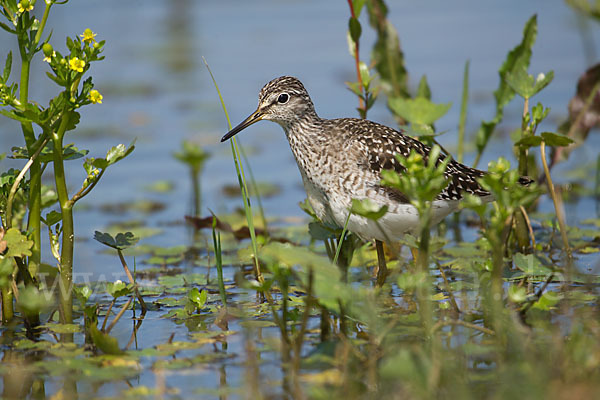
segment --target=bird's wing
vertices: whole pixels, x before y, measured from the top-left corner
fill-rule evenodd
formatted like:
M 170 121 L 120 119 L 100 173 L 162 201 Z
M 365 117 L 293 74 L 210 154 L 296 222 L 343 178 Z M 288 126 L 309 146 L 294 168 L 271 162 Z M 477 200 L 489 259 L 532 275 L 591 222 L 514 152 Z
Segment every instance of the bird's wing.
M 381 180 L 381 170 L 392 170 L 402 174 L 406 168 L 395 158 L 398 154 L 404 157 L 409 157 L 411 150 L 423 155 L 423 162 L 427 162 L 431 151 L 431 147 L 396 130 L 367 120 L 349 119 L 345 130 L 349 135 L 348 139 L 351 146 L 357 148 L 361 156 L 359 162 L 363 168 L 367 168 Z M 470 167 L 451 159 L 446 169 L 445 175 L 449 182 L 445 189 L 438 195 L 437 199 L 444 200 L 461 200 L 463 193 L 468 193 L 483 197 L 491 195 L 476 181 L 487 173 Z M 396 189 L 380 185 L 376 188 L 381 193 L 400 203 L 410 203 L 409 197 Z

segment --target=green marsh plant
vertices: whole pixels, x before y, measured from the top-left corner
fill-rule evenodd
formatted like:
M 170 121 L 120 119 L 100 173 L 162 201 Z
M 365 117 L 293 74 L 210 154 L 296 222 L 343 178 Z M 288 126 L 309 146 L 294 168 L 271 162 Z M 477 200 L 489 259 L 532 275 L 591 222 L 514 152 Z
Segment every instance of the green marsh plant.
M 483 293 L 483 298 L 487 300 L 488 308 L 494 328 L 498 333 L 502 326 L 501 316 L 504 315 L 504 306 L 503 273 L 505 269 L 505 256 L 508 250 L 507 245 L 513 224 L 514 215 L 520 208 L 536 199 L 540 195 L 534 188 L 523 186 L 520 181 L 521 177 L 517 170 L 510 169 L 510 163 L 504 157 L 495 162 L 489 162 L 489 173 L 480 179 L 481 186 L 493 195 L 495 200 L 492 204 L 483 203 L 481 199 L 471 195 L 465 195 L 465 205 L 475 211 L 480 216 L 483 226 L 483 234 L 489 243 L 491 251 L 491 271 L 489 279 L 482 279 L 482 282 L 490 282 L 482 287 Z
M 10 190 L 2 192 L 2 220 L 5 230 L 13 226 L 15 212 L 27 218 L 25 225 L 28 238 L 33 242 L 28 257 L 14 258 L 17 272 L 12 279 L 17 283 L 24 282 L 36 285 L 42 255 L 41 224 L 45 219 L 50 230 L 53 226 L 57 245 L 53 252 L 57 256 L 60 281 L 59 297 L 61 321 L 67 323 L 73 322 L 72 305 L 74 230 L 73 206 L 94 188 L 108 167 L 126 157 L 133 149 L 133 144 L 128 147 L 121 145 L 111 148 L 105 158 L 90 158 L 85 160 L 83 165 L 87 175 L 79 190 L 70 194 L 67 185 L 67 170 L 65 161 L 85 156 L 88 152 L 63 143 L 67 133 L 74 130 L 80 121 L 78 109 L 86 105 L 102 103 L 103 97 L 94 87 L 93 78 L 87 75 L 93 62 L 101 61 L 105 41 L 96 41 L 96 34 L 87 28 L 81 35 L 67 38 L 65 56 L 50 44 L 51 35 L 44 32 L 52 6 L 68 3 L 50 0 L 43 2 L 7 0 L 1 2 L 0 12 L 6 21 L 0 23 L 0 27 L 9 34 L 14 35 L 18 44 L 21 69 L 17 77 L 11 81 L 13 53 L 8 53 L 0 82 L 0 114 L 20 123 L 25 145 L 20 148 L 13 148 L 13 158 L 23 158 L 28 160 L 17 176 Z M 30 99 L 29 90 L 31 64 L 36 61 L 48 63 L 49 70 L 46 74 L 60 89 L 45 107 Z M 54 202 L 44 202 L 41 178 L 48 165 L 52 170 L 59 211 L 42 219 L 42 209 Z M 12 290 L 5 286 L 2 290 L 4 321 L 12 318 Z M 19 190 L 24 191 L 23 204 L 26 208 L 26 213 L 14 209 L 17 204 L 15 200 Z M 43 14 L 40 21 L 34 14 L 43 7 Z M 44 60 L 35 57 L 40 52 Z
M 418 302 L 420 306 L 421 319 L 426 337 L 430 337 L 433 324 L 433 316 L 431 302 L 431 284 L 429 268 L 430 242 L 430 233 L 432 217 L 432 203 L 448 184 L 445 174 L 446 169 L 451 157 L 442 157 L 440 146 L 434 146 L 426 160 L 421 155 L 413 151 L 408 157 L 397 156 L 398 160 L 404 168 L 405 172 L 400 174 L 389 170 L 382 171 L 382 183 L 403 193 L 410 193 L 411 204 L 417 209 L 420 220 L 420 230 L 418 242 L 418 256 L 416 262 L 417 269 L 416 273 L 418 285 L 416 285 Z

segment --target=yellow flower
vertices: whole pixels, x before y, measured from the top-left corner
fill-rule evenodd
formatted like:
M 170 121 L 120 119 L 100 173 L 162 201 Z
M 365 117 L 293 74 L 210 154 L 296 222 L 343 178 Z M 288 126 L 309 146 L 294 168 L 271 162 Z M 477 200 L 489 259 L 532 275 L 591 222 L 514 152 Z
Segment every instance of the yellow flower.
M 21 14 L 25 12 L 25 11 L 29 11 L 33 10 L 34 6 L 32 1 L 28 0 L 23 0 L 18 3 L 17 2 L 17 6 L 19 14 Z
M 95 90 L 91 90 L 88 97 L 91 102 L 95 104 L 97 103 L 101 105 L 103 97 L 100 93 L 100 92 L 94 89 Z
M 83 72 L 83 68 L 85 67 L 85 61 L 81 60 L 77 57 L 74 57 L 69 60 L 69 65 L 70 69 L 74 70 L 78 72 Z
M 90 42 L 88 43 L 96 42 L 95 40 L 95 36 L 98 34 L 93 33 L 91 29 L 88 28 L 84 30 L 83 34 L 80 35 L 84 42 Z
M 52 57 L 55 57 L 56 56 L 56 52 L 54 50 L 50 56 L 46 56 L 43 58 L 43 62 L 44 61 L 48 63 L 50 63 L 52 59 Z

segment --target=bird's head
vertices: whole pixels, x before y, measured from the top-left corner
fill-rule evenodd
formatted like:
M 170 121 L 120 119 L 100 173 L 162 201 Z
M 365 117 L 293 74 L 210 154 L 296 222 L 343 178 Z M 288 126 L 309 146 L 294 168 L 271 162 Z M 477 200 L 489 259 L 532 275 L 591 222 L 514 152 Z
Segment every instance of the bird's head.
M 232 137 L 247 127 L 261 120 L 270 120 L 276 122 L 285 128 L 308 113 L 314 113 L 314 106 L 306 90 L 303 85 L 297 78 L 288 76 L 282 76 L 271 81 L 262 88 L 259 95 L 259 104 L 257 109 L 248 117 L 233 129 L 223 136 L 222 142 Z

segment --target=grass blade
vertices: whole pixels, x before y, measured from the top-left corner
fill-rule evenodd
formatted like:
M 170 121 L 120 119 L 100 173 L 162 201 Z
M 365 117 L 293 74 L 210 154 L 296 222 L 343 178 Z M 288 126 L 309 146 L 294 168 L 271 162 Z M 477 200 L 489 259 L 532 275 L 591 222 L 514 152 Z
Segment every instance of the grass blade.
M 244 208 L 250 235 L 254 254 L 255 272 L 257 280 L 262 283 L 264 280 L 260 268 L 258 257 L 258 248 L 251 206 L 248 193 L 244 171 L 236 138 L 234 137 L 230 140 L 233 158 L 236 169 L 239 184 L 244 204 Z M 222 107 L 226 117 L 229 129 L 233 128 L 232 127 L 230 120 L 223 98 L 213 74 L 206 60 L 203 57 L 203 60 L 212 80 L 219 97 Z
M 469 85 L 469 70 L 470 62 L 468 59 L 465 64 L 463 79 L 463 88 L 459 121 L 458 132 L 458 141 L 457 158 L 458 162 L 462 163 L 464 154 L 464 140 L 465 134 L 467 113 Z

